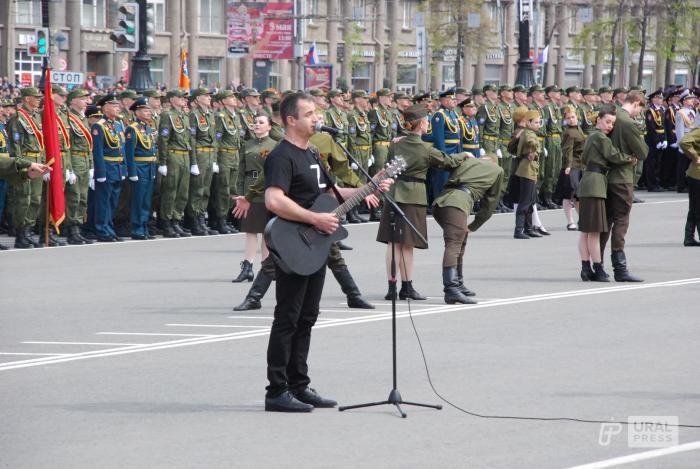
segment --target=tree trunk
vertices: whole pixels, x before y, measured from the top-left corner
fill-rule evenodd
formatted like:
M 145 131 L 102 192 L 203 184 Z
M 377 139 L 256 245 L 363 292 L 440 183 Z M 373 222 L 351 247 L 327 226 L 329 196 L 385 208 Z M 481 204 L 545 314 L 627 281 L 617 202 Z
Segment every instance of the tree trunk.
M 651 12 L 650 0 L 645 0 L 642 9 L 642 13 L 641 44 L 639 60 L 639 64 L 637 72 L 637 80 L 636 84 L 641 86 L 643 80 L 644 62 L 644 57 L 646 52 L 648 20 Z
M 462 87 L 462 72 L 461 74 L 463 56 L 465 48 L 464 45 L 464 21 L 462 17 L 462 13 L 461 10 L 457 19 L 457 52 L 455 61 L 454 65 L 455 87 Z
M 610 73 L 608 82 L 608 86 L 613 86 L 613 84 L 615 73 L 616 51 L 617 34 L 619 27 L 624 9 L 625 0 L 619 0 L 617 15 L 613 27 L 611 37 L 611 58 Z

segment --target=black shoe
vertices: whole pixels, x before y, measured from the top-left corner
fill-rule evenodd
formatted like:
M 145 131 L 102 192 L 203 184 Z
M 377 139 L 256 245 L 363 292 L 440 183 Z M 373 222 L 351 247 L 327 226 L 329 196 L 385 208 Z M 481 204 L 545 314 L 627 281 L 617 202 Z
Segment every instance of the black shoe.
M 530 236 L 527 235 L 524 230 L 520 229 L 516 229 L 514 232 L 514 238 L 517 239 L 530 239 Z
M 285 391 L 285 392 L 275 397 L 265 397 L 265 411 L 284 412 L 311 412 L 314 408 L 314 406 L 310 404 L 306 404 L 296 399 L 289 391 Z
M 427 300 L 427 298 L 419 293 L 413 288 L 412 281 L 402 281 L 402 286 L 399 292 L 399 299 L 403 300 L 407 299 L 416 300 Z
M 348 296 L 347 301 L 348 307 L 352 308 L 363 309 L 375 309 L 375 306 L 369 303 L 362 298 L 362 296 Z
M 683 243 L 685 247 L 698 246 L 700 246 L 700 242 L 696 241 L 695 239 L 691 238 L 692 239 L 688 239 L 684 240 L 684 243 Z
M 660 186 L 656 186 L 648 188 L 648 192 L 664 192 L 664 188 L 663 190 Z
M 347 221 L 352 224 L 358 224 L 363 222 L 363 221 L 359 216 L 355 208 L 354 208 L 347 212 Z
M 595 279 L 595 274 L 593 270 L 592 269 L 590 261 L 582 261 L 582 267 L 580 275 L 582 281 L 594 281 Z M 601 271 L 602 269 L 602 264 L 601 266 Z
M 179 220 L 173 220 L 171 223 L 174 232 L 178 234 L 180 238 L 181 237 L 190 237 L 192 236 L 192 232 L 182 227 Z
M 551 234 L 552 233 L 548 232 L 544 226 L 537 226 L 539 227 L 535 227 L 534 230 L 541 235 L 546 236 L 550 236 Z
M 97 240 L 99 242 L 115 242 L 117 241 L 116 237 L 110 236 L 102 236 L 98 235 Z
M 336 244 L 340 250 L 353 250 L 354 248 L 348 245 L 347 245 L 341 241 L 338 241 Z
M 390 301 L 394 298 L 396 298 L 396 284 L 389 281 L 388 291 L 384 298 L 385 300 Z
M 371 210 L 370 215 L 369 221 L 380 221 L 381 217 L 381 210 L 377 208 Z
M 16 229 L 16 236 L 14 246 L 17 249 L 30 249 L 35 247 L 33 240 L 27 236 L 28 231 L 24 227 L 20 227 Z
M 136 240 L 145 240 L 150 239 L 145 235 L 136 235 L 132 234 L 131 237 L 131 239 Z
M 525 231 L 526 235 L 530 237 L 531 238 L 541 238 L 542 236 L 535 228 L 531 228 Z
M 9 250 L 9 248 L 3 244 L 0 243 L 0 251 L 5 250 Z
M 239 311 L 256 310 L 261 309 L 261 302 L 248 296 L 247 295 L 243 302 L 237 306 L 232 309 L 235 311 Z
M 239 273 L 238 277 L 232 280 L 233 283 L 240 283 L 245 281 L 252 282 L 254 278 L 254 274 L 251 262 L 245 260 L 240 263 L 241 268 L 241 272 Z
M 333 408 L 338 404 L 335 400 L 323 398 L 312 388 L 307 387 L 302 390 L 290 392 L 297 400 L 303 403 L 311 405 L 318 408 Z
M 626 257 L 624 251 L 611 251 L 611 257 L 614 273 L 614 278 L 616 282 L 643 282 L 643 280 L 633 275 L 628 271 Z
M 208 233 L 206 226 L 205 227 L 203 223 L 200 223 L 200 219 L 199 218 L 195 218 L 191 226 L 191 234 L 194 236 L 206 236 Z
M 226 221 L 225 217 L 220 217 L 216 226 L 216 227 L 220 234 L 224 235 L 233 233 L 227 224 Z
M 204 230 L 206 234 L 210 236 L 219 235 L 219 231 L 213 229 L 209 227 L 206 221 L 204 216 L 203 215 L 199 217 L 199 224 Z

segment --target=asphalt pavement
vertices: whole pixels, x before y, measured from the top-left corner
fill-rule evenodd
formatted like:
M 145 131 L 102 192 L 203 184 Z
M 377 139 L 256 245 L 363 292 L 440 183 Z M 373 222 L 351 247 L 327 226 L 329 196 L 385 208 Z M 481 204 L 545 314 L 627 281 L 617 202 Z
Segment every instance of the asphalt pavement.
M 402 405 L 408 417 L 402 420 L 393 405 L 354 410 L 318 409 L 306 416 L 263 412 L 266 345 L 275 298 L 271 288 L 260 311 L 232 312 L 251 284 L 232 284 L 242 259 L 243 235 L 234 235 L 0 252 L 0 468 L 261 468 L 285 466 L 316 468 L 570 468 L 574 467 L 693 468 L 700 467 L 700 428 L 620 425 L 636 415 L 647 421 L 700 425 L 700 381 L 695 360 L 700 354 L 700 249 L 682 247 L 688 196 L 674 193 L 640 194 L 647 202 L 634 206 L 626 251 L 631 272 L 644 278 L 644 284 L 581 283 L 576 232 L 567 232 L 562 210 L 542 211 L 542 219 L 553 235 L 543 239 L 513 240 L 513 214 L 497 214 L 480 230 L 470 236 L 465 263 L 465 284 L 477 293 L 478 305 L 450 306 L 443 303 L 441 279 L 442 237 L 436 222 L 428 222 L 430 249 L 416 252 L 414 285 L 430 299 L 397 305 L 398 387 L 404 400 L 444 406 L 439 410 Z M 392 388 L 391 305 L 386 301 L 385 246 L 375 242 L 377 223 L 349 226 L 351 251 L 342 252 L 361 290 L 377 310 L 348 309 L 339 287 L 328 271 L 319 321 L 314 330 L 310 360 L 312 387 L 343 405 L 385 400 Z M 599 421 L 595 423 L 538 419 L 560 417 Z M 663 438 L 664 448 L 649 447 L 651 440 Z M 423 357 L 435 390 L 453 406 L 440 399 L 431 387 Z

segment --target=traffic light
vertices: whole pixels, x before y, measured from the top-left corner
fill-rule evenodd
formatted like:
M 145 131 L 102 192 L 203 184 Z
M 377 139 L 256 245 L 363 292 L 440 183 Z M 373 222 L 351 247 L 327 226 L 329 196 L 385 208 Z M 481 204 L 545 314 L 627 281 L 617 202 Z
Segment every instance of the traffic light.
M 119 16 L 119 25 L 122 29 L 115 30 L 110 34 L 110 38 L 114 43 L 114 50 L 118 52 L 136 52 L 139 48 L 138 44 L 139 32 L 139 4 L 134 2 L 129 2 L 122 5 L 118 8 Z
M 145 24 L 143 28 L 145 36 L 145 49 L 152 49 L 155 45 L 155 22 L 154 3 L 147 3 L 146 6 Z
M 34 56 L 45 57 L 49 56 L 49 28 L 35 28 L 34 41 L 28 45 L 28 54 Z

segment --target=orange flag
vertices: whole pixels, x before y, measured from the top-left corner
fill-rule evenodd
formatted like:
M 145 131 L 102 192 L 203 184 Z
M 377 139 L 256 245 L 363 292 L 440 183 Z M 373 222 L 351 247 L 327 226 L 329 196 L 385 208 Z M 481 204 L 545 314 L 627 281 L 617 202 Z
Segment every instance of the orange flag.
M 58 118 L 55 108 L 52 91 L 50 68 L 47 68 L 46 72 L 44 96 L 44 109 L 42 118 L 43 132 L 46 155 L 46 161 L 48 166 L 52 167 L 51 175 L 47 191 L 48 196 L 49 219 L 59 233 L 59 227 L 65 218 L 65 206 L 63 173 L 57 122 Z
M 181 61 L 179 83 L 179 88 L 188 89 L 190 88 L 190 82 L 188 62 L 188 57 L 187 50 L 183 49 L 181 56 Z

